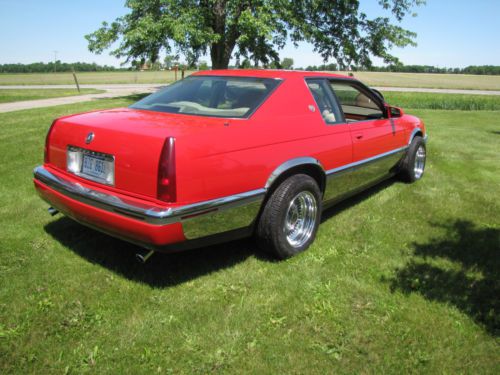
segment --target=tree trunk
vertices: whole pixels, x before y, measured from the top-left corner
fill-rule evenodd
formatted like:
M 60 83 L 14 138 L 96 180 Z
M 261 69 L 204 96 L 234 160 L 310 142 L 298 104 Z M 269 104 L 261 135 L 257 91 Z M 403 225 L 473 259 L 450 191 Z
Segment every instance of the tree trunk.
M 210 51 L 211 53 L 212 69 L 228 69 L 230 59 L 234 45 L 229 52 L 228 47 L 223 43 L 218 43 L 212 44 Z
M 226 24 L 226 4 L 227 0 L 217 0 L 213 7 L 213 22 L 212 27 L 215 32 L 220 35 L 220 39 L 211 45 L 210 50 L 212 65 L 212 69 L 228 69 L 230 58 L 234 49 L 236 40 L 233 35 L 227 35 Z

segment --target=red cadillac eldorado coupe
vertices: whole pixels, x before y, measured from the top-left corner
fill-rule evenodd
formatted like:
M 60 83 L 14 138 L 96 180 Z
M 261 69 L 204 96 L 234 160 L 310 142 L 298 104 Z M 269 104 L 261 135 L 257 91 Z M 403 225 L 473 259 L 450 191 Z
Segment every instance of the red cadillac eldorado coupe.
M 255 235 L 260 246 L 280 258 L 287 258 L 308 248 L 314 240 L 323 209 L 394 174 L 411 183 L 421 178 L 425 167 L 427 134 L 422 121 L 386 104 L 382 95 L 353 78 L 326 73 L 273 70 L 221 70 L 196 73 L 153 94 L 128 107 L 73 115 L 59 118 L 53 122 L 46 139 L 44 164 L 34 169 L 34 183 L 39 195 L 51 205 L 49 212 L 61 212 L 85 225 L 137 244 L 152 251 L 173 251 L 207 245 L 226 240 Z

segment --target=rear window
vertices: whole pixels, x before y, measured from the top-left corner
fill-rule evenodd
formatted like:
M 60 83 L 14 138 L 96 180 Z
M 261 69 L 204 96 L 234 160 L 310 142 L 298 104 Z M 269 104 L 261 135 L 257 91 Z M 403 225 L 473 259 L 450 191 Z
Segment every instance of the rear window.
M 270 94 L 279 83 L 279 80 L 272 79 L 241 77 L 201 76 L 192 76 L 175 83 L 133 104 L 130 108 L 161 112 L 220 117 L 248 117 Z

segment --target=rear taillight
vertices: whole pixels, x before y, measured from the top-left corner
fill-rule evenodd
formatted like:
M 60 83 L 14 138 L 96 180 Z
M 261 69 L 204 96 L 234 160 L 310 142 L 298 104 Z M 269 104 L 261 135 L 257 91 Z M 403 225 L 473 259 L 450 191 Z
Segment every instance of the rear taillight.
M 47 133 L 45 141 L 44 152 L 44 163 L 49 163 L 49 139 L 53 128 L 57 120 L 54 120 L 51 125 Z
M 167 202 L 176 202 L 176 189 L 175 166 L 175 138 L 170 137 L 165 140 L 162 150 L 159 164 L 158 175 L 157 198 L 160 200 Z

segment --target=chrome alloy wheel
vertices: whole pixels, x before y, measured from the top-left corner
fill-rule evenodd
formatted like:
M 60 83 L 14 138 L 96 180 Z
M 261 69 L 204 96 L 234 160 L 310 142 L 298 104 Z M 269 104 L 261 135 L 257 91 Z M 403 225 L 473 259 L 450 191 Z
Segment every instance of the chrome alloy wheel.
M 308 191 L 302 191 L 293 198 L 289 204 L 285 219 L 284 228 L 283 228 L 288 242 L 291 246 L 297 248 L 303 246 L 312 236 L 316 224 L 317 216 L 317 203 L 313 194 Z
M 424 146 L 420 145 L 417 150 L 415 155 L 414 170 L 415 179 L 420 179 L 422 176 L 424 172 L 425 165 L 426 159 L 426 151 Z

